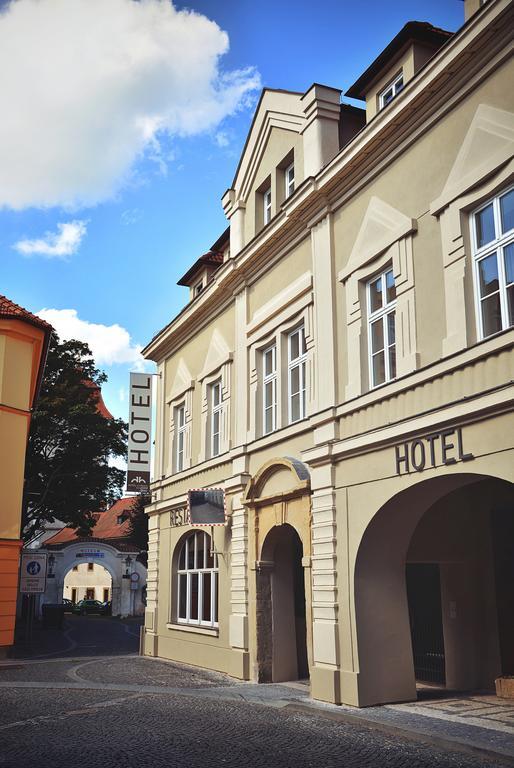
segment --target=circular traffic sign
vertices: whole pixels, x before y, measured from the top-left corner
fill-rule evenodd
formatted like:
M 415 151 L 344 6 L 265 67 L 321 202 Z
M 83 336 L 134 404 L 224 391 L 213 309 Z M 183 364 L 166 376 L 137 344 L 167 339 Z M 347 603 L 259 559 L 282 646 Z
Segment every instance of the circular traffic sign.
M 130 575 L 131 582 L 137 582 L 139 579 L 140 578 L 138 573 L 134 572 Z
M 26 567 L 27 573 L 33 576 L 34 576 L 38 575 L 41 570 L 41 566 L 39 562 L 35 561 L 30 561 L 27 565 Z

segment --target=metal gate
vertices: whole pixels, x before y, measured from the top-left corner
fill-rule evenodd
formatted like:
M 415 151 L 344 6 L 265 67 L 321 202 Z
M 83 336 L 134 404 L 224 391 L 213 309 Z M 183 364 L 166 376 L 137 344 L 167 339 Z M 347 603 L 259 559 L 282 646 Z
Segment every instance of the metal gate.
M 415 674 L 417 680 L 427 682 L 445 684 L 445 661 L 439 564 L 406 564 L 406 580 Z

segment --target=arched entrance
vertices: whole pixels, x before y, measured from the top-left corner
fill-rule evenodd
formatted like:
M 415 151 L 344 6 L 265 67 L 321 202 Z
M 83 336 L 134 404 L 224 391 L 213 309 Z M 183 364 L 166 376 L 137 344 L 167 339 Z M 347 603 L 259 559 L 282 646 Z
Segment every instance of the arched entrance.
M 458 690 L 493 689 L 495 676 L 514 673 L 514 485 L 506 481 L 482 475 L 456 474 L 420 482 L 396 495 L 377 512 L 362 537 L 355 566 L 355 611 L 359 668 L 359 702 L 363 705 L 416 699 L 416 682 L 434 683 Z
M 91 561 L 89 562 L 81 562 L 71 567 L 65 575 L 63 589 L 63 598 L 70 600 L 75 604 L 83 599 L 97 600 L 101 602 L 112 601 L 112 577 L 108 570 L 101 564 Z
M 311 540 L 310 476 L 306 466 L 296 459 L 284 457 L 271 460 L 260 469 L 248 484 L 243 501 L 249 510 L 249 552 L 254 554 L 252 559 L 255 578 L 250 586 L 250 595 L 256 611 L 249 617 L 254 640 L 252 650 L 254 677 L 258 682 L 275 682 L 308 678 L 312 659 Z
M 257 660 L 260 682 L 276 682 L 309 678 L 309 669 L 307 651 L 307 625 L 304 570 L 302 565 L 303 551 L 301 539 L 293 527 L 287 524 L 274 526 L 267 535 L 262 550 L 262 558 L 257 570 L 257 595 L 256 606 L 257 628 Z

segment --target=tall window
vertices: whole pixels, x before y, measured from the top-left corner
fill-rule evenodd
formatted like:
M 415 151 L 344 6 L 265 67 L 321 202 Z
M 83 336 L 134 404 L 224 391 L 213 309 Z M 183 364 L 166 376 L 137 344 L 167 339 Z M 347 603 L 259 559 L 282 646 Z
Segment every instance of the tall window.
M 306 348 L 304 328 L 303 326 L 289 334 L 288 339 L 288 416 L 289 424 L 305 418 L 305 410 L 306 389 L 305 385 L 306 367 Z
M 220 439 L 221 419 L 222 401 L 221 380 L 218 380 L 210 386 L 211 423 L 210 426 L 210 452 L 211 458 L 220 454 Z
M 294 163 L 290 164 L 285 170 L 285 198 L 287 198 L 294 192 L 295 186 L 295 182 Z
M 271 187 L 263 193 L 263 218 L 264 224 L 268 224 L 271 219 Z
M 176 471 L 179 472 L 183 470 L 184 466 L 184 448 L 186 424 L 185 423 L 185 405 L 183 404 L 177 407 L 175 411 L 176 447 Z
M 87 566 L 87 570 L 89 571 L 93 571 L 94 569 L 94 563 L 90 562 L 88 562 Z
M 275 344 L 262 352 L 263 374 L 263 434 L 268 434 L 276 429 L 277 388 L 276 346 Z
M 218 624 L 217 606 L 218 584 L 218 563 L 217 556 L 212 550 L 211 537 L 203 531 L 196 531 L 187 536 L 182 545 L 179 555 L 177 573 L 177 619 L 179 623 L 193 624 L 215 628 Z
M 396 377 L 395 321 L 396 292 L 393 273 L 391 268 L 369 282 L 367 286 L 368 302 L 368 344 L 370 360 L 370 376 L 371 386 L 375 387 Z
M 403 74 L 399 74 L 395 79 L 389 86 L 380 93 L 379 98 L 379 104 L 380 108 L 384 107 L 393 100 L 396 95 L 403 89 L 404 85 L 403 78 Z
M 479 333 L 481 339 L 514 325 L 514 188 L 495 197 L 472 215 L 472 235 L 477 308 Z

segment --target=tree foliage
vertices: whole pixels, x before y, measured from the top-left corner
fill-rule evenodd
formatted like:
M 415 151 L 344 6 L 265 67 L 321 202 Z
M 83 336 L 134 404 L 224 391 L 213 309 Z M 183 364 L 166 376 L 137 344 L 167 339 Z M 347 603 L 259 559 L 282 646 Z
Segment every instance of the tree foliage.
M 95 385 L 101 386 L 108 377 L 97 369 L 87 344 L 74 340 L 62 342 L 54 334 L 50 343 L 44 378 L 36 408 L 32 417 L 27 451 L 23 514 L 23 534 L 26 541 L 46 522 L 59 519 L 69 526 L 78 529 L 79 535 L 88 535 L 94 524 L 93 513 L 104 508 L 120 496 L 125 476 L 124 471 L 109 465 L 109 458 L 126 456 L 127 426 L 121 419 L 109 419 L 100 413 L 97 406 L 98 390 Z

